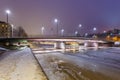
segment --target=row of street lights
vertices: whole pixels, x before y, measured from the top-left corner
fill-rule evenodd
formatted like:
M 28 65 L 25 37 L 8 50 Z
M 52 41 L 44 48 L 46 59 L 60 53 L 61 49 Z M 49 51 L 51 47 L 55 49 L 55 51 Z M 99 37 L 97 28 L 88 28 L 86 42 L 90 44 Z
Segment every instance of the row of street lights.
M 54 21 L 56 24 L 56 28 L 57 28 L 56 32 L 57 30 L 57 36 L 59 36 L 59 34 L 58 30 L 59 32 L 58 27 L 58 19 L 56 18 L 55 17 Z M 64 29 L 61 29 L 61 36 L 64 36 Z M 82 28 L 82 24 L 80 24 L 79 23 L 78 28 Z M 96 26 L 95 28 L 94 26 L 93 31 L 96 32 L 97 30 Z M 75 31 L 75 36 L 79 35 L 78 34 L 78 31 Z M 89 35 L 87 34 L 89 33 L 85 33 L 85 36 Z M 105 31 L 104 30 L 104 32 L 105 32 Z
M 58 30 L 59 24 L 58 25 L 59 20 L 56 18 L 55 17 L 54 22 L 56 25 L 56 36 L 59 36 L 59 28 Z M 4 11 L 6 12 L 7 16 L 7 25 L 9 22 L 9 14 L 11 14 L 11 11 L 9 10 Z M 61 31 L 61 36 L 64 36 L 64 31 L 66 30 L 62 29 L 61 29 L 60 33 Z M 42 27 L 41 30 L 43 36 L 44 34 L 45 27 Z M 12 38 L 13 36 L 13 29 L 14 25 L 11 25 L 12 29 Z M 95 27 L 94 26 L 93 31 L 96 32 L 97 28 Z M 82 26 L 82 24 L 80 24 L 79 23 L 78 28 L 81 28 Z M 75 31 L 75 36 L 78 35 L 78 31 Z M 85 33 L 85 36 L 89 35 L 87 34 L 89 33 Z M 105 30 L 104 33 L 106 32 Z
M 59 28 L 58 30 L 59 24 L 58 25 L 59 20 L 56 18 L 55 17 L 54 22 L 56 25 L 56 36 L 59 36 Z M 60 30 L 61 36 L 65 36 L 64 35 L 65 30 L 63 29 Z M 45 28 L 43 26 L 41 29 L 42 35 L 44 35 L 44 32 Z M 95 26 L 93 29 L 94 34 L 97 30 L 97 28 Z M 74 34 L 76 35 L 74 36 L 76 36 L 80 33 L 76 30 Z M 79 23 L 78 28 L 82 28 L 82 24 L 80 24 Z M 89 35 L 87 34 L 89 33 L 85 33 L 85 36 Z M 106 32 L 105 30 L 104 32 Z
M 55 18 L 54 21 L 56 23 L 57 31 L 56 29 L 57 33 L 57 36 L 59 36 L 59 34 L 58 30 L 59 32 L 58 27 L 58 19 Z M 64 33 L 64 29 L 61 29 L 61 34 L 63 37 Z M 82 28 L 82 24 L 80 24 L 79 23 L 78 28 Z M 97 30 L 96 26 L 95 28 L 94 26 L 93 31 L 96 32 Z M 75 36 L 79 35 L 78 34 L 78 31 L 75 31 Z M 85 36 L 89 35 L 87 34 L 89 33 L 85 33 Z M 105 31 L 104 30 L 104 32 L 105 32 Z

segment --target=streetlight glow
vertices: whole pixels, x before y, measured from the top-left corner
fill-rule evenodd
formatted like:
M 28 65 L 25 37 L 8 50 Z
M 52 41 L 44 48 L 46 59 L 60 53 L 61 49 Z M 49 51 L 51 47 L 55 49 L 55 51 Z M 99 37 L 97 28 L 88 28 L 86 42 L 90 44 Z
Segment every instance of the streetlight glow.
M 88 33 L 85 33 L 85 37 L 88 36 Z
M 42 27 L 42 31 L 43 30 L 46 28 Z
M 54 21 L 56 25 L 56 30 L 57 28 L 56 32 L 56 36 L 59 36 L 58 29 L 58 19 L 56 18 L 55 17 Z
M 55 18 L 54 21 L 56 23 L 58 23 L 58 19 Z
M 10 10 L 6 10 L 7 15 L 8 14 L 11 14 L 11 11 Z
M 61 29 L 61 34 L 63 37 L 64 31 L 64 29 Z
M 8 22 L 9 18 L 8 20 L 9 14 L 11 14 L 11 11 L 9 10 L 4 11 L 6 12 L 7 16 L 7 23 L 10 23 Z
M 106 33 L 106 31 L 103 32 Z
M 64 29 L 62 29 L 61 32 L 64 32 Z
M 43 26 L 41 29 L 42 35 L 44 35 L 44 32 L 45 28 Z
M 93 31 L 96 31 L 98 29 L 95 27 L 94 26 Z
M 81 28 L 82 26 L 82 24 L 78 24 L 80 25 L 77 27 Z
M 78 31 L 75 31 L 75 35 L 79 34 L 78 33 Z

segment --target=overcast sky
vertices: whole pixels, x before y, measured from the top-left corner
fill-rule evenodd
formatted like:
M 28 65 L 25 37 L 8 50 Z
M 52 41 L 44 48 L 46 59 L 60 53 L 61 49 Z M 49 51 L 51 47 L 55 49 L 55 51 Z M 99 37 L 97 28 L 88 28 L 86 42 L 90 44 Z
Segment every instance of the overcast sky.
M 97 32 L 102 32 L 105 30 L 107 30 L 115 28 L 119 28 L 120 30 L 120 0 L 0 0 L 0 20 L 2 21 L 6 21 L 6 16 L 5 11 L 6 9 L 10 9 L 11 10 L 11 14 L 9 16 L 9 22 L 17 27 L 18 26 L 23 26 L 23 27 L 29 35 L 40 35 L 41 33 L 41 27 L 44 26 L 45 28 L 45 32 L 44 32 L 46 35 L 51 34 L 55 34 L 56 28 L 56 26 L 53 21 L 54 21 L 54 18 L 57 18 L 59 21 L 59 30 L 63 28 L 64 30 L 65 28 L 65 33 L 68 35 L 72 35 L 77 29 L 79 32 L 80 33 L 86 33 L 86 32 L 90 33 L 94 32 L 92 30 L 93 27 L 97 27 Z M 78 27 L 79 24 L 82 24 L 82 28 L 81 29 L 79 28 Z

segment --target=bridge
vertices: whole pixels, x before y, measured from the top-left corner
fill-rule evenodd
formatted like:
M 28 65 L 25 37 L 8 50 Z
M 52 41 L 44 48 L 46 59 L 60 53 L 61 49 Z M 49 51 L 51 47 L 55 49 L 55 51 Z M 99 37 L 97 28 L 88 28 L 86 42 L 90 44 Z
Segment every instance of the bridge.
M 16 46 L 22 45 L 26 45 L 26 44 L 30 46 L 29 42 L 30 43 L 32 44 L 45 45 L 54 45 L 52 46 L 56 49 L 63 49 L 65 50 L 67 45 L 70 45 L 76 48 L 77 45 L 77 48 L 86 47 L 92 47 L 97 48 L 103 46 L 107 46 L 109 45 L 110 47 L 113 43 L 112 41 L 108 41 L 103 39 L 95 39 L 91 38 L 77 37 L 42 37 L 40 38 L 0 38 L 0 45 L 4 46 L 15 45 L 13 46 L 18 45 Z M 110 44 L 111 42 L 111 45 Z

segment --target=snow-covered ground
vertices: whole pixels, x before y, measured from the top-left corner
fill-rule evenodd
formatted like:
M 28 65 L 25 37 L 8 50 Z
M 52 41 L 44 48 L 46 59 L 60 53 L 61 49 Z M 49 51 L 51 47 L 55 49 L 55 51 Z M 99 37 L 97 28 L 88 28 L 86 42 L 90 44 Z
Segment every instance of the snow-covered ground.
M 38 50 L 37 49 L 37 54 L 35 54 L 40 63 L 47 75 L 50 80 L 120 80 L 120 75 L 119 77 L 120 71 L 120 48 L 105 48 L 107 49 L 93 50 L 82 50 L 79 52 L 74 53 L 68 52 L 62 53 L 64 52 L 48 52 L 47 54 L 45 50 L 45 54 L 43 51 L 38 54 Z M 36 51 L 34 48 L 33 52 L 35 53 Z
M 0 80 L 47 80 L 41 69 L 38 64 L 33 55 L 31 52 L 32 51 L 28 48 L 25 48 L 27 49 L 16 51 L 11 51 L 5 52 L 5 53 L 0 55 Z
M 1 47 L 0 48 L 0 53 L 1 55 L 4 51 L 5 52 L 9 50 Z

